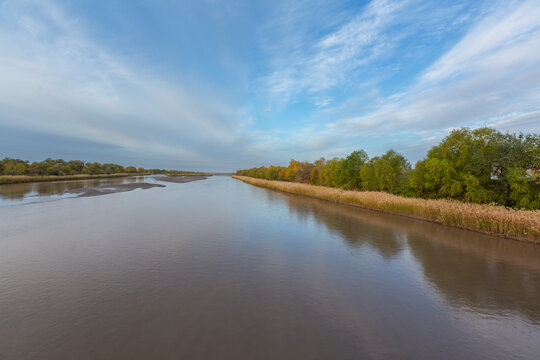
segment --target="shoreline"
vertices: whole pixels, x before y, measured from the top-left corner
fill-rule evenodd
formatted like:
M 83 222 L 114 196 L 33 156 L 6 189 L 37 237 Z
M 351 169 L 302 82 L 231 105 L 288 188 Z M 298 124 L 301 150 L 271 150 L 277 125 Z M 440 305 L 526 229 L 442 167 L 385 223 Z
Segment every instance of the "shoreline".
M 86 188 L 76 189 L 66 192 L 69 193 L 80 194 L 75 198 L 90 197 L 104 195 L 112 194 L 131 191 L 136 189 L 140 189 L 144 190 L 154 188 L 156 187 L 163 188 L 167 186 L 160 184 L 152 184 L 142 182 L 144 183 L 131 183 L 112 185 L 106 185 Z
M 150 173 L 138 173 L 134 174 L 122 173 L 116 174 L 88 175 L 84 174 L 78 175 L 72 175 L 60 176 L 54 175 L 40 176 L 22 175 L 6 176 L 4 175 L 0 176 L 0 185 L 4 185 L 22 183 L 40 182 L 57 181 L 84 180 L 93 179 L 116 178 L 120 178 L 151 175 Z
M 208 176 L 194 175 L 186 175 L 182 177 L 176 176 L 166 176 L 156 177 L 155 179 L 158 181 L 176 183 L 186 183 L 194 181 L 204 180 L 208 178 Z
M 242 176 L 235 175 L 231 177 L 252 185 L 293 194 L 301 195 L 342 204 L 357 206 L 362 208 L 419 219 L 444 225 L 529 243 L 540 244 L 540 211 L 510 209 L 499 206 L 468 203 L 450 200 L 440 200 L 410 198 L 379 192 L 344 191 L 340 189 L 299 183 L 267 180 Z

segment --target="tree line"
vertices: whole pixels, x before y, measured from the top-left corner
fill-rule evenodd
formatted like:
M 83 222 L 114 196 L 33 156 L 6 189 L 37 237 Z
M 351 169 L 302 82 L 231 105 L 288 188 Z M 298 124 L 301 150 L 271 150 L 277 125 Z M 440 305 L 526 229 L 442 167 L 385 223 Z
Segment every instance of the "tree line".
M 19 159 L 5 158 L 0 161 L 0 175 L 18 175 L 41 176 L 54 175 L 58 176 L 75 175 L 100 175 L 126 173 L 142 173 L 146 170 L 141 167 L 137 168 L 132 166 L 124 167 L 120 165 L 111 163 L 103 164 L 96 162 L 87 162 L 76 160 L 66 161 L 62 159 L 52 159 L 48 158 L 40 162 L 31 162 Z
M 277 166 L 261 167 L 237 171 L 238 175 L 273 180 L 290 181 L 362 191 L 383 191 L 398 195 L 431 199 L 447 198 L 476 203 L 491 203 L 515 208 L 540 209 L 540 134 L 518 134 L 502 133 L 492 128 L 485 127 L 473 130 L 466 128 L 454 130 L 428 152 L 426 158 L 417 162 L 414 167 L 400 154 L 393 150 L 370 159 L 364 150 L 355 151 L 344 158 L 335 158 L 328 160 L 321 158 L 313 163 L 291 160 L 288 167 Z

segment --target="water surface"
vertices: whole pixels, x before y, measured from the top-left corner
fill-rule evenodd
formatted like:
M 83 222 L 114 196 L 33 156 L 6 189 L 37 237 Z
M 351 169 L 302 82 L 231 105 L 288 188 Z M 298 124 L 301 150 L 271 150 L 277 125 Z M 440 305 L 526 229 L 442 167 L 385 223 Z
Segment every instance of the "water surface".
M 379 359 L 537 359 L 540 349 L 540 246 L 520 243 L 397 216 L 388 215 L 258 188 L 226 177 L 212 177 L 207 180 L 87 198 L 73 198 L 24 204 L 27 194 L 14 203 L 0 186 L 0 208 L 0 359 L 10 359 Z
M 154 176 L 134 176 L 130 177 L 125 177 L 78 180 L 52 181 L 8 184 L 0 185 L 0 206 L 7 206 L 32 203 L 51 201 L 80 196 L 85 192 L 92 189 L 104 189 L 145 183 L 154 184 L 159 183 Z

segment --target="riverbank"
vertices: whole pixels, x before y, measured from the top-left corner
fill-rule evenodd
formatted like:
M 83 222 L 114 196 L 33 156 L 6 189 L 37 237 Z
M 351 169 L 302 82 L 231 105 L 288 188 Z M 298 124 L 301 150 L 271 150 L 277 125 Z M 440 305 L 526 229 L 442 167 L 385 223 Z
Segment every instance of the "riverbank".
M 144 189 L 142 190 L 158 187 L 162 188 L 167 186 L 161 184 L 141 183 L 124 183 L 126 184 L 105 185 L 88 188 L 84 188 L 75 190 L 69 192 L 75 193 L 79 193 L 78 197 L 88 197 L 104 195 L 130 191 L 137 189 Z
M 116 178 L 136 176 L 151 175 L 148 173 L 138 173 L 134 174 L 130 173 L 120 173 L 116 174 L 90 175 L 83 175 L 53 176 L 32 176 L 24 175 L 4 176 L 0 176 L 0 185 L 9 184 L 35 182 L 57 181 L 80 180 L 93 179 L 112 178 Z
M 265 180 L 243 176 L 232 175 L 232 177 L 252 185 L 258 186 L 289 193 L 303 195 L 339 203 L 358 206 L 369 209 L 417 218 L 449 226 L 461 228 L 488 234 L 492 234 L 526 242 L 540 244 L 540 211 L 516 210 L 498 206 L 467 203 L 449 200 L 430 200 L 415 198 L 407 198 L 382 192 L 371 192 L 345 191 L 341 189 L 290 182 Z
M 187 175 L 182 177 L 176 176 L 170 176 L 156 177 L 156 180 L 164 182 L 183 183 L 191 182 L 194 181 L 203 180 L 207 179 L 208 176 L 193 175 Z

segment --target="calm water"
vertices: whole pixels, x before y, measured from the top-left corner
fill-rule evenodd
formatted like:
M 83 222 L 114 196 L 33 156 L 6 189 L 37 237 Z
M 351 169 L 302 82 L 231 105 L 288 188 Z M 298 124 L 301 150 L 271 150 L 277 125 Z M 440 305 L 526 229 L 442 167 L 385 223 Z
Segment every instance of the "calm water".
M 157 183 L 154 177 L 148 176 L 135 176 L 137 177 L 119 178 L 111 178 L 83 180 L 27 183 L 0 185 L 0 206 L 7 206 L 57 200 L 65 198 L 76 197 L 80 195 L 81 191 L 89 188 L 111 186 L 123 184 L 146 182 Z
M 84 198 L 60 198 L 54 192 L 40 195 L 34 184 L 19 187 L 34 189 L 21 196 L 0 186 L 0 233 L 0 359 L 390 359 L 537 359 L 540 352 L 540 246 L 534 246 L 412 220 L 260 189 L 226 177 L 217 177 L 184 184 L 167 183 L 165 187 Z

